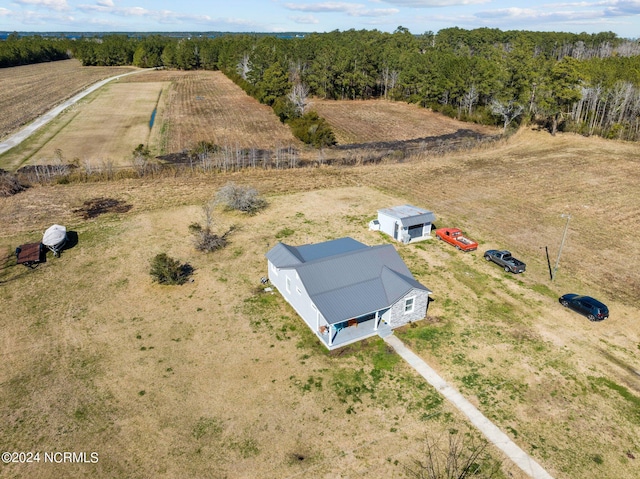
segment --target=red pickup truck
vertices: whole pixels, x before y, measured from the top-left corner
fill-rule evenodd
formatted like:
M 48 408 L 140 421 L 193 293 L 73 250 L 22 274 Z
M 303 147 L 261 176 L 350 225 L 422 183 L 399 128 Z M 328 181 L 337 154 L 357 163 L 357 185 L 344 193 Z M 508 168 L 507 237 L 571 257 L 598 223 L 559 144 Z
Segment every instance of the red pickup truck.
M 442 228 L 435 230 L 435 234 L 438 239 L 445 241 L 453 245 L 458 249 L 464 251 L 475 251 L 478 247 L 478 243 L 465 237 L 460 229 L 454 228 Z

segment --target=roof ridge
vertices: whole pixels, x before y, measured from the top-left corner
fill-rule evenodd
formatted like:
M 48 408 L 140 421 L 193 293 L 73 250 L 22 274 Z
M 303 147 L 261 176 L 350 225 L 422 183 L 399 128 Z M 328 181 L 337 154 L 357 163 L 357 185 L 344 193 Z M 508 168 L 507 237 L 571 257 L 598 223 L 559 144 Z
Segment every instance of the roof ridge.
M 353 255 L 360 254 L 368 253 L 374 250 L 383 248 L 384 247 L 389 247 L 393 248 L 393 245 L 389 244 L 385 244 L 381 245 L 367 246 L 366 247 L 344 252 L 329 256 L 318 258 L 308 261 L 304 261 L 299 265 L 295 266 L 300 267 L 321 263 L 329 260 L 333 260 L 338 258 L 342 258 Z

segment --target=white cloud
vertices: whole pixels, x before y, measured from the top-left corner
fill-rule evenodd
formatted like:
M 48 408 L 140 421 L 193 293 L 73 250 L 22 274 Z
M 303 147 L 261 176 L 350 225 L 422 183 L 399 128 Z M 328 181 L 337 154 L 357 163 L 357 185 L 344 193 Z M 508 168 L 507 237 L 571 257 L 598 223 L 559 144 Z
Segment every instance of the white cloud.
M 294 22 L 300 24 L 318 24 L 320 23 L 318 19 L 312 15 L 299 15 L 297 16 L 289 16 L 288 18 Z
M 208 24 L 212 22 L 212 18 L 207 15 L 196 15 L 179 13 L 168 10 L 151 10 L 140 7 L 124 7 L 108 6 L 114 3 L 110 0 L 103 0 L 94 5 L 80 5 L 77 9 L 83 12 L 93 14 L 97 12 L 99 13 L 108 14 L 119 17 L 133 17 L 154 20 L 162 24 L 175 23 L 179 24 L 185 21 L 189 21 L 201 24 Z
M 420 8 L 447 7 L 465 5 L 472 5 L 490 3 L 492 0 L 382 0 L 386 3 L 403 7 Z
M 603 11 L 595 9 L 567 9 L 569 8 L 555 10 L 542 7 L 542 8 L 535 9 L 529 8 L 513 8 L 499 9 L 476 13 L 476 18 L 484 20 L 489 19 L 500 20 L 501 23 L 510 22 L 516 22 L 520 23 L 529 22 L 548 23 L 571 22 L 583 20 L 591 20 L 603 17 Z
M 350 16 L 357 17 L 373 17 L 393 15 L 399 13 L 399 10 L 394 8 L 382 9 L 369 9 L 365 5 L 341 2 L 321 2 L 310 4 L 297 4 L 289 3 L 282 5 L 288 9 L 294 11 L 321 13 L 344 13 Z
M 97 5 L 105 7 L 114 7 L 115 5 L 113 1 L 114 0 L 100 0 L 96 2 Z
M 48 9 L 59 11 L 68 10 L 69 7 L 66 0 L 14 0 L 14 2 L 23 5 L 33 6 L 40 7 L 44 7 Z
M 619 16 L 636 15 L 640 15 L 640 0 L 622 0 L 620 1 L 614 1 L 610 2 L 610 6 L 605 9 L 606 14 L 610 16 Z

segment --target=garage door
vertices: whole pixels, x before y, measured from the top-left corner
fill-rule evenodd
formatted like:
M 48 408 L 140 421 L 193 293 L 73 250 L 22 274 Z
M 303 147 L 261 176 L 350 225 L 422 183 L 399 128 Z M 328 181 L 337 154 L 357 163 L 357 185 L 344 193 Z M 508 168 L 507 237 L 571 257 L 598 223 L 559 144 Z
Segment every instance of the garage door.
M 409 226 L 408 231 L 409 237 L 413 239 L 414 238 L 422 237 L 423 236 L 424 224 L 420 224 L 420 225 Z

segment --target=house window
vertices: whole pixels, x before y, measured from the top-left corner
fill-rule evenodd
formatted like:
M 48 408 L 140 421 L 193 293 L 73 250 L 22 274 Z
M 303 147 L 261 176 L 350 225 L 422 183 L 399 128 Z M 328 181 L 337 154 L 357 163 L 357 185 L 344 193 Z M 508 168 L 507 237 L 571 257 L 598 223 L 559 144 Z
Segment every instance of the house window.
M 415 297 L 409 297 L 411 298 L 406 298 L 405 301 L 404 310 L 405 314 L 412 313 L 414 310 Z
M 289 277 L 287 275 L 286 280 L 286 290 L 289 294 L 291 291 L 291 281 Z
M 271 269 L 273 273 L 277 276 L 278 274 L 278 270 L 272 262 L 271 265 Z

